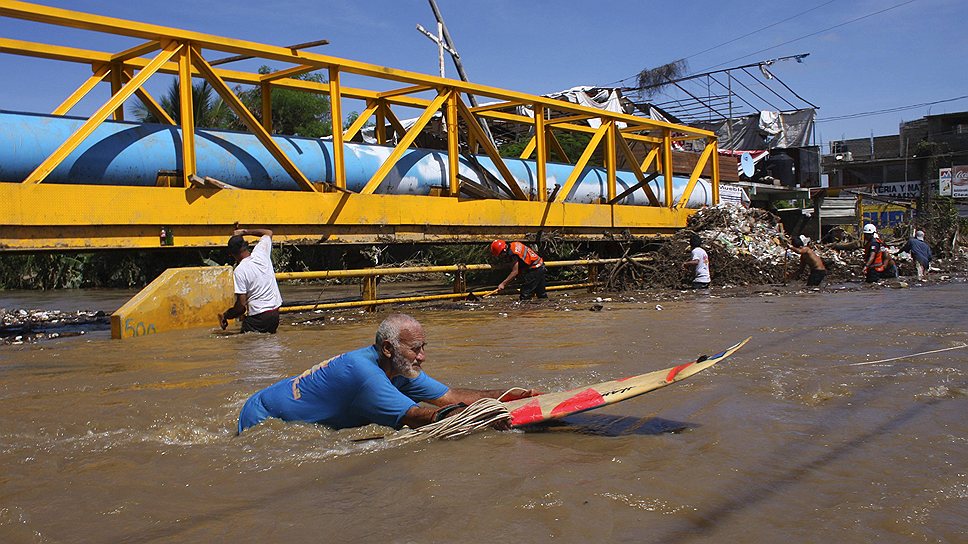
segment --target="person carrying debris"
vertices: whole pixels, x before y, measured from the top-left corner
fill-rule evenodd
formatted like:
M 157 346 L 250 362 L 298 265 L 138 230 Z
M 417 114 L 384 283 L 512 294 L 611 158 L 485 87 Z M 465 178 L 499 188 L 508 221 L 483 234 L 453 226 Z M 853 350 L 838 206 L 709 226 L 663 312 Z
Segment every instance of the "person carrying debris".
M 426 338 L 420 322 L 406 314 L 392 314 L 381 323 L 376 332 L 374 344 L 330 358 L 298 375 L 286 378 L 252 395 L 245 403 L 240 413 L 238 424 L 239 434 L 269 418 L 320 424 L 336 429 L 359 427 L 372 423 L 399 429 L 404 425 L 416 428 L 459 413 L 469 404 L 482 398 L 493 398 L 506 401 L 535 396 L 540 393 L 532 389 L 484 390 L 451 388 L 432 378 L 421 369 L 426 357 Z M 419 406 L 422 401 L 434 407 Z
M 505 280 L 500 283 L 497 290 L 502 290 L 524 269 L 523 284 L 520 291 L 520 300 L 528 300 L 534 295 L 540 299 L 547 299 L 546 288 L 546 270 L 543 259 L 531 248 L 520 242 L 507 243 L 503 240 L 498 239 L 493 241 L 490 246 L 490 252 L 495 257 L 502 257 L 509 260 L 513 260 L 513 265 L 511 271 Z
M 707 252 L 701 247 L 702 241 L 698 234 L 692 234 L 690 238 L 691 252 L 690 260 L 682 263 L 683 268 L 688 269 L 694 266 L 694 277 L 692 281 L 692 288 L 697 289 L 707 289 L 711 281 L 711 275 L 709 258 Z
M 800 260 L 799 269 L 788 279 L 798 279 L 802 274 L 805 269 L 809 267 L 810 271 L 806 284 L 808 286 L 819 286 L 825 277 L 827 272 L 822 259 L 810 248 L 805 244 L 802 236 L 794 236 L 792 239 L 792 250 L 800 255 Z
M 218 314 L 220 326 L 224 330 L 228 325 L 228 320 L 243 316 L 241 332 L 249 332 L 276 333 L 279 323 L 279 309 L 282 304 L 282 299 L 276 280 L 271 258 L 271 241 L 272 231 L 267 229 L 236 229 L 228 242 L 228 251 L 238 264 L 234 272 L 234 284 L 235 304 L 223 313 Z M 244 239 L 246 235 L 262 237 L 251 252 L 248 244 Z
M 915 263 L 917 276 L 919 281 L 923 280 L 929 269 L 932 256 L 931 248 L 924 240 L 924 230 L 917 230 L 914 238 L 909 239 L 905 245 L 899 250 L 902 252 L 908 252 L 912 257 Z
M 866 223 L 863 228 L 865 251 L 865 265 L 863 271 L 866 283 L 874 283 L 883 278 L 890 278 L 897 277 L 897 270 L 889 251 L 888 247 L 882 243 L 877 233 L 876 226 L 871 223 Z

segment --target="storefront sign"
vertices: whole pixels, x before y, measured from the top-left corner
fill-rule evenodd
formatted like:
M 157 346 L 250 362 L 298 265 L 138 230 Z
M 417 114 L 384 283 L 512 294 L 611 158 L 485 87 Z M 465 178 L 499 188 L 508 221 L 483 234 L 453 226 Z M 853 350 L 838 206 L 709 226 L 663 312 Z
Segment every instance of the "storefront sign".
M 911 200 L 916 199 L 920 196 L 921 190 L 921 181 L 909 181 L 903 182 L 881 183 L 876 186 L 876 195 L 888 198 L 902 200 Z
M 740 187 L 731 184 L 721 183 L 719 185 L 719 197 L 720 203 L 733 205 L 740 207 L 748 207 L 750 200 L 744 189 Z

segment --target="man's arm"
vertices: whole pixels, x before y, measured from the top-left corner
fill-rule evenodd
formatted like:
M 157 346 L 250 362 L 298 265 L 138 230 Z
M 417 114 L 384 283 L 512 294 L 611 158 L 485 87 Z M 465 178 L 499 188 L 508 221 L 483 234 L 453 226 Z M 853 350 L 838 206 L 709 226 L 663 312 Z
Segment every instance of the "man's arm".
M 519 271 L 519 265 L 520 261 L 516 258 L 510 273 L 506 279 L 499 284 L 498 290 L 503 290 L 509 282 L 510 282 L 518 275 Z
M 268 229 L 236 229 L 233 233 L 233 235 L 250 236 L 272 236 L 273 232 Z
M 470 404 L 473 402 L 483 398 L 492 398 L 507 401 L 536 396 L 541 393 L 533 389 L 514 388 L 509 390 L 483 390 L 456 388 L 451 388 L 442 397 L 428 401 L 437 406 L 445 406 L 458 403 Z
M 223 313 L 218 314 L 220 325 L 223 330 L 227 328 L 229 319 L 233 319 L 241 316 L 245 314 L 247 303 L 247 294 L 235 294 L 235 301 L 234 305 Z
M 533 389 L 513 388 L 509 390 L 482 390 L 455 388 L 451 388 L 441 397 L 427 401 L 438 408 L 427 408 L 415 405 L 408 410 L 401 420 L 401 423 L 411 428 L 415 428 L 435 422 L 445 417 L 449 417 L 458 414 L 468 405 L 483 398 L 492 398 L 507 401 L 536 396 L 541 393 Z M 498 426 L 499 430 L 505 430 L 507 426 Z

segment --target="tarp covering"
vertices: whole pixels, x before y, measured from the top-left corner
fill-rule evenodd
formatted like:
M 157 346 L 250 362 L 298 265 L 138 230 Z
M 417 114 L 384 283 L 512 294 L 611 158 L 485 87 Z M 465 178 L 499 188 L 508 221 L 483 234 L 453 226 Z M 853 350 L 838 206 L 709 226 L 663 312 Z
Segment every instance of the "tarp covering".
M 804 147 L 809 146 L 816 113 L 813 108 L 785 112 L 763 111 L 757 114 L 727 120 L 693 123 L 696 127 L 717 133 L 718 144 L 721 149 L 756 150 L 780 148 Z

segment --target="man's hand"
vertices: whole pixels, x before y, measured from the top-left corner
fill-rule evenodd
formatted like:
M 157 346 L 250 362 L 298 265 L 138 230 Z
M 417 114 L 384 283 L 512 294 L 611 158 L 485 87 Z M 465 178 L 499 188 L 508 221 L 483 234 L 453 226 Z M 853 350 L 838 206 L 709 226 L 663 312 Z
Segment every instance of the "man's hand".
M 241 236 L 245 234 L 246 230 L 247 229 L 236 229 L 233 231 L 233 235 L 237 236 Z
M 503 282 L 499 284 L 496 289 L 498 291 L 503 291 L 506 286 L 507 285 Z
M 515 387 L 503 394 L 498 400 L 505 402 L 538 396 L 542 393 L 534 389 L 527 389 Z
M 228 321 L 225 317 L 223 313 L 219 313 L 218 316 L 219 322 L 222 330 L 226 329 L 228 325 Z

